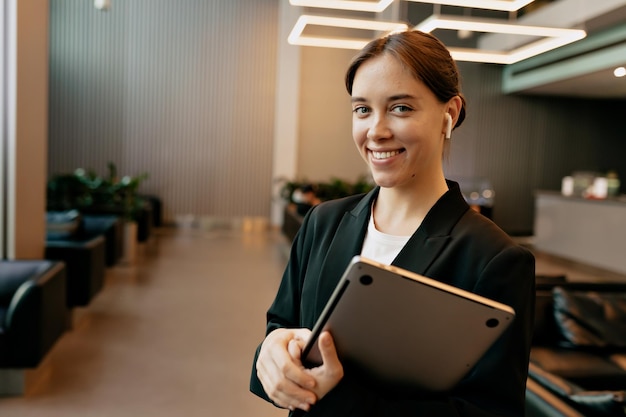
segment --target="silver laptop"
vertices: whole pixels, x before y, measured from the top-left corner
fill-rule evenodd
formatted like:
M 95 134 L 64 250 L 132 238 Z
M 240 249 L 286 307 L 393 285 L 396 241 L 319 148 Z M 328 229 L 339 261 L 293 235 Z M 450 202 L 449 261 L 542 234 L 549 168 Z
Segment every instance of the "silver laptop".
M 356 255 L 348 266 L 316 324 L 302 354 L 303 362 L 310 367 L 320 364 L 321 358 L 317 345 L 317 339 L 323 330 L 329 330 L 333 337 L 341 360 L 348 362 L 381 381 L 413 386 L 433 391 L 443 391 L 453 388 L 471 369 L 511 323 L 516 315 L 511 307 L 397 267 L 384 265 Z

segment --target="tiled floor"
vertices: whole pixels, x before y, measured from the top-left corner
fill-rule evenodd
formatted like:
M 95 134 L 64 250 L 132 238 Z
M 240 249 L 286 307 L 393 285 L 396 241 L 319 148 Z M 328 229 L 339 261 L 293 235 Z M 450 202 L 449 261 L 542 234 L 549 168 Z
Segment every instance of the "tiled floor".
M 265 311 L 273 299 L 285 262 L 286 240 L 276 231 L 244 231 L 240 228 L 217 227 L 212 230 L 182 229 L 160 229 L 153 240 L 143 248 L 140 262 L 136 267 L 118 266 L 108 270 L 106 288 L 93 300 L 92 305 L 75 313 L 77 325 L 56 344 L 38 373 L 48 377 L 24 396 L 0 398 L 0 417 L 83 417 L 240 416 L 265 417 L 286 416 L 284 410 L 277 409 L 248 393 L 248 381 L 253 351 L 263 336 Z M 537 272 L 547 274 L 567 274 L 570 279 L 626 279 L 599 273 L 584 267 L 539 255 L 537 259 Z

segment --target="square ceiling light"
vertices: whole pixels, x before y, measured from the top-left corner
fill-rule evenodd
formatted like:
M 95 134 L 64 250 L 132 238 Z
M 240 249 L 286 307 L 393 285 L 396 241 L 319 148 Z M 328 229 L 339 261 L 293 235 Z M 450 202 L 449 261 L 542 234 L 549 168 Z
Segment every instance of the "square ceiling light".
M 290 4 L 296 6 L 300 6 L 322 8 L 348 10 L 371 12 L 382 12 L 395 0 L 364 1 L 336 0 L 289 0 Z
M 585 38 L 586 34 L 585 30 L 545 27 L 523 25 L 499 20 L 468 17 L 433 15 L 413 28 L 425 32 L 431 32 L 437 29 L 446 29 L 479 32 L 500 33 L 538 37 L 542 38 L 509 51 L 493 51 L 465 48 L 448 47 L 453 59 L 460 61 L 466 61 L 503 64 L 511 64 Z
M 535 0 L 407 0 L 409 1 L 445 5 L 456 6 L 468 8 L 476 8 L 493 10 L 508 11 L 510 12 L 517 11 Z
M 288 42 L 293 45 L 312 46 L 352 49 L 360 49 L 373 39 L 372 37 L 361 39 L 338 37 L 330 37 L 303 35 L 306 25 L 326 26 L 339 28 L 358 29 L 377 31 L 388 33 L 393 32 L 406 31 L 409 27 L 404 23 L 342 18 L 310 15 L 302 15 L 295 24 L 288 38 Z

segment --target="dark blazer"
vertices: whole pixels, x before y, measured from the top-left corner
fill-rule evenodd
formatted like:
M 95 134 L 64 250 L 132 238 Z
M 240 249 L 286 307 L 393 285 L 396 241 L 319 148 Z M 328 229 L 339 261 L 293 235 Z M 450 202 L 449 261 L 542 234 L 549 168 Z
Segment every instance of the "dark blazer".
M 523 416 L 526 382 L 534 309 L 534 257 L 529 251 L 513 242 L 508 235 L 487 218 L 468 207 L 456 183 L 448 181 L 449 189 L 432 208 L 392 264 L 512 306 L 517 313 L 514 322 L 467 376 L 450 392 L 434 394 L 417 390 L 387 389 L 346 369 L 344 379 L 306 414 L 310 416 L 377 416 L 407 417 L 412 416 Z M 276 297 L 267 314 L 267 334 L 278 327 L 301 327 L 312 328 L 351 258 L 361 252 L 373 201 L 379 192 L 377 187 L 370 193 L 322 203 L 307 214 L 293 244 L 289 261 Z M 253 367 L 250 390 L 269 401 Z M 297 410 L 292 416 L 305 414 Z

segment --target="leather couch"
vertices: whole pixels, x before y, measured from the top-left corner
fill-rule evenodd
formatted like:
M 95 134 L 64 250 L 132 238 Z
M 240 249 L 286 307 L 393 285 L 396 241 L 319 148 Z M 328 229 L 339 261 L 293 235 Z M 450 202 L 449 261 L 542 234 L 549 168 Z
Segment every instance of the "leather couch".
M 626 416 L 626 283 L 593 283 L 571 282 L 560 280 L 539 280 L 537 284 L 535 330 L 531 352 L 527 393 L 527 416 Z
M 83 225 L 78 235 L 81 239 L 86 239 L 102 235 L 105 237 L 105 262 L 107 267 L 113 266 L 123 257 L 124 233 L 124 224 L 122 218 L 116 215 L 96 214 L 82 216 Z
M 137 224 L 137 241 L 141 243 L 147 242 L 153 233 L 153 209 L 150 201 L 144 201 L 141 207 L 136 214 L 135 220 Z M 110 207 L 92 207 L 92 208 L 80 210 L 83 215 L 114 215 L 123 218 L 124 214 L 123 210 Z
M 124 231 L 124 222 L 121 216 L 110 214 L 82 214 L 76 210 L 69 210 L 67 211 L 48 211 L 46 215 L 47 219 L 47 233 L 46 240 L 51 242 L 68 241 L 85 241 L 100 235 L 105 236 L 105 262 L 107 267 L 113 266 L 123 257 Z
M 7 261 L 3 259 L 0 263 L 0 368 L 36 368 L 50 349 L 67 329 L 69 321 L 69 312 L 66 302 L 66 272 L 64 263 L 41 260 Z
M 67 273 L 67 303 L 68 307 L 86 306 L 102 288 L 104 283 L 106 264 L 106 253 L 105 238 L 102 234 L 85 238 L 81 237 L 46 241 L 45 258 L 51 260 L 59 260 L 65 262 Z
M 103 287 L 106 267 L 114 265 L 120 258 L 123 252 L 123 221 L 117 215 L 97 214 L 83 214 L 76 210 L 67 211 L 47 211 L 47 232 L 45 252 L 45 259 L 65 261 L 67 271 L 67 303 L 69 307 L 84 306 L 88 305 L 92 299 Z

